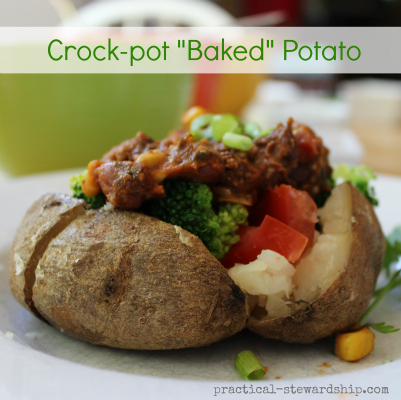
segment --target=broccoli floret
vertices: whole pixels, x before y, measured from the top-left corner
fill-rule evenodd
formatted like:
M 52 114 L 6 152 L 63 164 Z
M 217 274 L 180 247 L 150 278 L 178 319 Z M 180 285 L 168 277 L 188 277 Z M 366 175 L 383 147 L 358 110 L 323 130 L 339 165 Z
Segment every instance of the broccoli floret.
M 343 181 L 348 182 L 355 186 L 369 201 L 372 205 L 377 206 L 379 202 L 375 196 L 375 192 L 373 187 L 369 185 L 369 181 L 376 179 L 376 177 L 372 169 L 368 167 L 363 165 L 354 167 L 344 164 L 340 164 L 334 169 L 333 174 L 333 178 L 337 184 Z
M 219 225 L 219 230 L 217 236 L 217 240 L 221 243 L 222 247 L 221 256 L 215 258 L 220 258 L 227 253 L 231 246 L 239 241 L 240 237 L 236 233 L 240 225 L 247 225 L 248 211 L 245 207 L 239 204 L 223 203 L 218 206 L 218 212 L 217 216 Z
M 151 200 L 144 204 L 141 211 L 156 218 L 168 223 L 179 226 L 199 237 L 214 257 L 221 259 L 231 246 L 239 240 L 239 236 L 236 235 L 239 225 L 243 225 L 247 223 L 248 210 L 243 206 L 238 204 L 223 204 L 219 205 L 217 211 L 214 210 L 212 202 L 213 196 L 208 186 L 197 182 L 187 182 L 176 180 L 166 181 L 164 186 L 166 194 L 165 198 Z
M 104 206 L 106 202 L 106 196 L 102 192 L 95 196 L 87 196 L 83 193 L 81 185 L 88 173 L 85 169 L 85 171 L 70 178 L 70 187 L 73 193 L 73 197 L 84 200 L 90 205 L 92 209 L 96 209 L 100 208 Z

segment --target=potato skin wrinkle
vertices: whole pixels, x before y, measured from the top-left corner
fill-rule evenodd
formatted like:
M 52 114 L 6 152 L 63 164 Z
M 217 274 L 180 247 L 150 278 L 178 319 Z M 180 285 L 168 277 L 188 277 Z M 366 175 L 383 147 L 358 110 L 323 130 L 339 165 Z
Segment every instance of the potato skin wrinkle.
M 375 287 L 376 280 L 381 268 L 385 249 L 385 238 L 373 209 L 371 205 L 361 193 L 350 184 L 345 183 L 350 190 L 344 192 L 347 196 L 351 196 L 352 211 L 351 216 L 351 237 L 350 254 L 347 262 L 343 269 L 327 289 L 316 299 L 309 303 L 303 304 L 301 308 L 290 316 L 272 319 L 257 319 L 251 316 L 247 327 L 254 332 L 268 338 L 297 343 L 310 343 L 333 334 L 346 331 L 357 323 L 368 306 Z
M 205 346 L 231 336 L 245 327 L 247 316 L 246 296 L 234 283 L 224 268 L 209 252 L 197 237 L 185 231 L 186 240 L 182 241 L 182 232 L 177 232 L 174 226 L 143 214 L 121 211 L 86 211 L 73 220 L 51 240 L 43 254 L 36 269 L 36 279 L 32 289 L 34 302 L 37 310 L 51 325 L 76 338 L 95 344 L 127 349 L 140 349 L 157 350 Z M 49 195 L 41 198 L 28 212 L 18 232 L 11 257 L 10 281 L 12 290 L 18 301 L 23 304 L 23 275 L 15 275 L 16 267 L 13 254 L 18 253 L 24 262 L 31 252 L 30 239 L 43 224 L 43 215 L 38 215 Z M 73 199 L 68 196 L 60 195 L 66 204 Z M 49 218 L 48 224 L 53 225 L 53 219 Z

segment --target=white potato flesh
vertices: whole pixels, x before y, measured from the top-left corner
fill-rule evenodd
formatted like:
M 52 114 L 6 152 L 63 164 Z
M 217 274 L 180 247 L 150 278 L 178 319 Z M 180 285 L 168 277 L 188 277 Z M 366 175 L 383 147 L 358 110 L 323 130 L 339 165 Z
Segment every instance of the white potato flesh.
M 267 301 L 265 308 L 267 312 L 267 317 L 272 318 L 277 315 L 281 317 L 291 315 L 291 309 L 289 306 L 291 303 L 285 293 L 282 292 L 268 296 Z
M 269 296 L 283 291 L 288 296 L 292 290 L 292 285 L 291 276 L 295 273 L 295 269 L 284 257 L 277 253 L 270 250 L 264 250 L 258 257 L 258 259 L 246 265 L 237 264 L 229 270 L 229 274 L 236 283 L 238 285 L 249 294 L 258 295 L 264 295 Z
M 319 209 L 319 218 L 322 229 L 322 234 L 316 234 L 317 239 L 313 247 L 298 263 L 295 268 L 282 256 L 270 250 L 265 250 L 259 255 L 257 260 L 246 265 L 238 264 L 229 270 L 229 275 L 241 289 L 250 294 L 259 296 L 259 307 L 263 304 L 267 312 L 267 319 L 286 316 L 291 314 L 290 304 L 299 301 L 312 302 L 326 290 L 345 267 L 349 257 L 351 244 L 352 216 L 352 205 L 350 188 L 344 184 L 336 187 L 323 208 Z
M 293 277 L 293 281 L 296 288 L 294 292 L 295 300 L 303 300 L 309 302 L 314 300 L 327 289 L 338 275 L 345 267 L 349 257 L 351 244 L 352 214 L 352 209 L 350 188 L 346 185 L 340 185 L 335 188 L 323 208 L 319 210 L 319 216 L 322 227 L 322 232 L 309 254 L 301 259 L 296 268 L 296 272 Z

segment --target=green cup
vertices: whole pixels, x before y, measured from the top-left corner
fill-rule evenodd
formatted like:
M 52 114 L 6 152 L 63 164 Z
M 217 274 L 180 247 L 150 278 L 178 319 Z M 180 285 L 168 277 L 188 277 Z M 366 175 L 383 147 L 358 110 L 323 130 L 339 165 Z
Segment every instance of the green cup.
M 193 76 L 184 74 L 8 74 L 0 74 L 0 168 L 13 175 L 19 175 L 84 166 L 93 159 L 98 159 L 112 147 L 134 136 L 139 129 L 156 139 L 163 138 L 170 130 L 179 125 L 180 114 L 188 107 L 192 92 Z

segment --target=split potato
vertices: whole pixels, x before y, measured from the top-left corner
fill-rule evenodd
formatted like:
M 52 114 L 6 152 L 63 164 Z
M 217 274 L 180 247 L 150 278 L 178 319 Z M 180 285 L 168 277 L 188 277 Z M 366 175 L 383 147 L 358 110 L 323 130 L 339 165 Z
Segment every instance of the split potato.
M 347 329 L 359 320 L 369 303 L 382 262 L 385 246 L 384 237 L 371 205 L 355 188 L 347 183 L 336 188 L 319 215 L 323 229 L 311 251 L 294 266 L 282 259 L 275 263 L 276 253 L 263 256 L 268 269 L 256 267 L 246 275 L 247 283 L 236 272 L 237 266 L 228 272 L 209 252 L 198 238 L 183 229 L 142 214 L 110 209 L 106 206 L 99 210 L 85 210 L 83 201 L 65 195 L 51 194 L 42 197 L 28 211 L 17 233 L 10 259 L 10 286 L 17 300 L 38 317 L 73 337 L 95 344 L 128 349 L 173 349 L 204 346 L 226 338 L 247 327 L 262 336 L 286 341 L 307 343 Z M 261 275 L 270 279 L 270 284 L 260 287 Z

